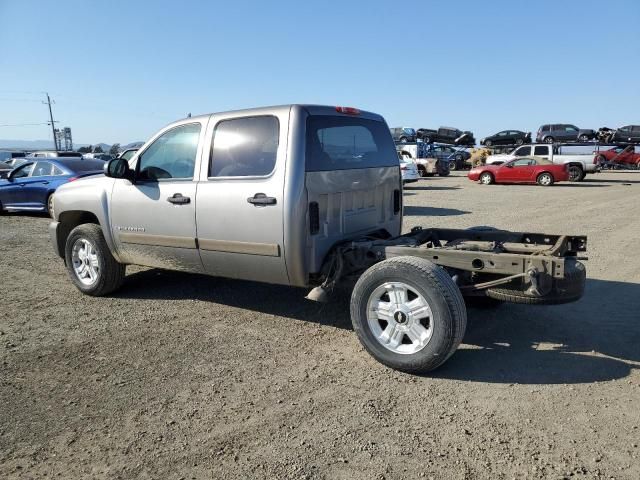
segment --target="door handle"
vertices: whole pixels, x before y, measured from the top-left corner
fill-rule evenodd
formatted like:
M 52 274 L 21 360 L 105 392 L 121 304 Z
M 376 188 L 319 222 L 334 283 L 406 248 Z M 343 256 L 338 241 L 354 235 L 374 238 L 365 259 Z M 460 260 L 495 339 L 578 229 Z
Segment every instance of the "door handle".
M 274 205 L 278 202 L 275 197 L 269 197 L 265 195 L 267 194 L 261 193 L 257 193 L 252 197 L 247 198 L 247 202 L 252 204 L 255 206 L 261 206 Z
M 184 204 L 189 204 L 190 202 L 190 197 L 183 196 L 181 193 L 175 193 L 174 195 L 167 198 L 167 201 L 173 204 L 181 205 Z
M 41 183 L 45 185 L 49 184 L 49 181 L 42 181 Z

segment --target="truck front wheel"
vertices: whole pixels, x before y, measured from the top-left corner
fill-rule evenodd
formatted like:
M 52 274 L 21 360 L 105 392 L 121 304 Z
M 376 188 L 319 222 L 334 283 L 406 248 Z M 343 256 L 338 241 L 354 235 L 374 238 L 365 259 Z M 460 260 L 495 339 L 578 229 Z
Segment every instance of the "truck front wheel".
M 125 274 L 125 265 L 118 263 L 113 256 L 105 240 L 100 226 L 95 224 L 83 224 L 74 228 L 67 238 L 65 246 L 65 259 L 67 269 L 72 281 L 81 292 L 93 296 L 102 296 L 113 292 L 122 285 Z
M 362 345 L 376 360 L 394 369 L 415 373 L 427 372 L 436 368 L 446 361 L 455 351 L 462 340 L 466 327 L 466 309 L 463 298 L 457 286 L 445 270 L 426 260 L 416 257 L 404 256 L 385 260 L 369 268 L 360 278 L 356 284 L 351 297 L 351 316 L 354 329 Z

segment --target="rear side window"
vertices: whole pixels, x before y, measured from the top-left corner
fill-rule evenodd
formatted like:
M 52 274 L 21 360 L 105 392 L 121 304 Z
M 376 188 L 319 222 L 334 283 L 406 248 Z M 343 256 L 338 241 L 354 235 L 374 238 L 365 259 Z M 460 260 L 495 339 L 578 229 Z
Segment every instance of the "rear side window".
M 336 116 L 317 115 L 308 117 L 307 122 L 306 147 L 306 171 L 344 170 L 393 166 L 398 166 L 398 158 L 392 138 L 383 122 L 368 119 Z
M 548 147 L 546 146 L 535 146 L 534 151 L 534 155 L 548 155 Z
M 218 123 L 215 129 L 212 144 L 209 171 L 209 177 L 236 177 L 267 176 L 274 170 L 276 161 L 279 139 L 279 120 L 273 116 L 256 116 L 225 120 Z

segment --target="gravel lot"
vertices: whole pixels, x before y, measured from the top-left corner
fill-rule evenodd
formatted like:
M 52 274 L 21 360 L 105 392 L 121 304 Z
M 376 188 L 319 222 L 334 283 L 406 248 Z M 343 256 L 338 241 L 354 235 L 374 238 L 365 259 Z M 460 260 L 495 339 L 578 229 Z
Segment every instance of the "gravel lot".
M 384 368 L 365 353 L 351 330 L 347 295 L 339 295 L 331 304 L 321 305 L 304 300 L 304 290 L 130 267 L 124 289 L 108 299 L 82 296 L 67 278 L 65 268 L 49 246 L 46 217 L 11 215 L 0 216 L 0 273 L 3 283 L 0 313 L 0 478 L 238 478 L 338 478 L 342 479 L 411 478 L 640 478 L 640 256 L 640 173 L 593 174 L 582 184 L 562 184 L 547 188 L 532 186 L 482 186 L 469 182 L 462 174 L 422 180 L 405 190 L 405 227 L 424 225 L 465 228 L 477 224 L 510 229 L 589 235 L 588 283 L 585 296 L 579 303 L 549 307 L 504 305 L 494 310 L 469 309 L 469 326 L 462 348 L 433 376 L 411 376 Z

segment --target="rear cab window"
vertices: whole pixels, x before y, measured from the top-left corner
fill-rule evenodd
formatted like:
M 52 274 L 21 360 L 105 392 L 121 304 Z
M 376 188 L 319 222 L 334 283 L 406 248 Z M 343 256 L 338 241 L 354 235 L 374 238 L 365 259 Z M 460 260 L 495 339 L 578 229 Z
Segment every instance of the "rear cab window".
M 399 161 L 392 138 L 384 122 L 364 118 L 328 115 L 312 115 L 307 118 L 306 131 L 306 172 L 373 168 L 399 166 Z

